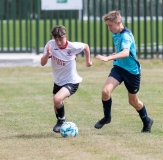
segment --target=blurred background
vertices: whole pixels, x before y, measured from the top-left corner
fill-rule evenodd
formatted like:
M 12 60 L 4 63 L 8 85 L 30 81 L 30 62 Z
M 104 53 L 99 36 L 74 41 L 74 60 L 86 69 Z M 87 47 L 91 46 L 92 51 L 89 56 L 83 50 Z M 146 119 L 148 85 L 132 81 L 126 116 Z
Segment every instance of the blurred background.
M 106 24 L 102 21 L 102 16 L 112 10 L 120 10 L 123 18 L 123 24 L 131 30 L 134 34 L 137 47 L 137 52 L 138 58 L 148 59 L 149 58 L 163 58 L 163 0 L 0 0 L 0 53 L 34 53 L 38 54 L 42 53 L 46 42 L 52 38 L 50 34 L 51 29 L 56 25 L 63 25 L 67 28 L 68 39 L 71 41 L 78 41 L 88 43 L 91 49 L 91 53 L 95 55 L 99 53 L 108 55 L 114 51 L 113 41 L 111 35 L 108 30 Z

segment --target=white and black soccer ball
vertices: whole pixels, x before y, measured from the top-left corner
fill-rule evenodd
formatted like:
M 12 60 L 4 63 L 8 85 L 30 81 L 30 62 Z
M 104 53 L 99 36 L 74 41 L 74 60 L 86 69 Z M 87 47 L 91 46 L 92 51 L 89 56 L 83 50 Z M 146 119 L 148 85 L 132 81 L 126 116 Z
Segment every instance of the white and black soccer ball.
M 76 137 L 78 134 L 78 128 L 75 123 L 71 122 L 65 122 L 61 125 L 60 132 L 62 136 L 62 137 L 66 138 L 67 137 Z

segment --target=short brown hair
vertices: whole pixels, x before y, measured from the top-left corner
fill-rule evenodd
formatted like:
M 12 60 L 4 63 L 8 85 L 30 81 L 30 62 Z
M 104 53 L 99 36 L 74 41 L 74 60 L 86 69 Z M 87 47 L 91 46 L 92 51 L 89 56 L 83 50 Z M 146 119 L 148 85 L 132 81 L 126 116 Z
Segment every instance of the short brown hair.
M 103 19 L 105 22 L 109 20 L 109 21 L 116 22 L 119 20 L 121 22 L 122 22 L 122 18 L 120 14 L 120 11 L 118 11 L 112 10 L 114 11 L 110 11 L 107 15 L 106 13 L 103 17 Z
M 58 38 L 63 37 L 66 35 L 66 28 L 63 26 L 55 26 L 51 31 L 51 33 L 54 38 Z

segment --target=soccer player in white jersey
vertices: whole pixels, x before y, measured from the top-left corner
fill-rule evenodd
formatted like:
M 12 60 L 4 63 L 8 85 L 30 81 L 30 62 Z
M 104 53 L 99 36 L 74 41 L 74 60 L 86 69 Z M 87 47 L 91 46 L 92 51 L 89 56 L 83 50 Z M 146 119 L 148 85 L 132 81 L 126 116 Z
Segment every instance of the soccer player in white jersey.
M 113 61 L 113 67 L 105 83 L 104 87 L 102 91 L 102 101 L 103 105 L 104 117 L 95 124 L 95 128 L 99 129 L 101 128 L 106 124 L 111 122 L 111 111 L 112 101 L 111 94 L 115 88 L 123 82 L 124 82 L 126 88 L 128 92 L 128 98 L 130 105 L 132 105 L 139 114 L 140 117 L 143 123 L 143 128 L 140 132 L 147 133 L 151 132 L 151 128 L 153 123 L 153 119 L 149 118 L 147 114 L 146 108 L 142 101 L 140 101 L 138 97 L 138 93 L 140 85 L 141 70 L 140 65 L 137 59 L 136 54 L 136 49 L 134 37 L 130 30 L 126 27 L 123 26 L 122 22 L 122 18 L 119 11 L 110 11 L 109 13 L 103 16 L 103 18 L 108 28 L 112 33 L 112 35 L 115 47 L 115 51 L 112 55 L 108 56 L 97 55 L 96 58 L 106 62 L 107 61 Z
M 64 99 L 70 96 L 76 92 L 79 86 L 79 83 L 82 82 L 82 77 L 79 76 L 76 69 L 76 55 L 83 51 L 85 56 L 86 62 L 86 66 L 89 67 L 93 64 L 92 63 L 90 55 L 90 50 L 88 45 L 84 43 L 78 42 L 71 42 L 67 40 L 68 37 L 66 33 L 66 28 L 63 26 L 55 26 L 51 31 L 51 32 L 53 39 L 47 42 L 45 46 L 43 55 L 41 59 L 41 65 L 43 66 L 47 64 L 49 58 L 51 58 L 51 61 L 54 78 L 53 97 L 54 107 L 54 111 L 56 115 L 57 121 L 56 125 L 54 126 L 53 131 L 57 133 L 60 132 L 60 128 L 62 124 L 66 121 L 65 116 L 65 115 L 64 102 L 63 104 Z

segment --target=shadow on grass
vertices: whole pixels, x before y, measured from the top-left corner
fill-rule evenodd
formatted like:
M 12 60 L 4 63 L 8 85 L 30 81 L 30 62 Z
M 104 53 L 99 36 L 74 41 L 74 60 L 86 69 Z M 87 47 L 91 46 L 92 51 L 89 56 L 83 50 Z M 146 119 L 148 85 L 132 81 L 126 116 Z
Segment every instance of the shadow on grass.
M 41 133 L 39 134 L 22 134 L 11 136 L 1 137 L 0 139 L 12 139 L 16 138 L 23 139 L 34 139 L 49 138 L 62 138 L 62 136 L 58 133 Z

